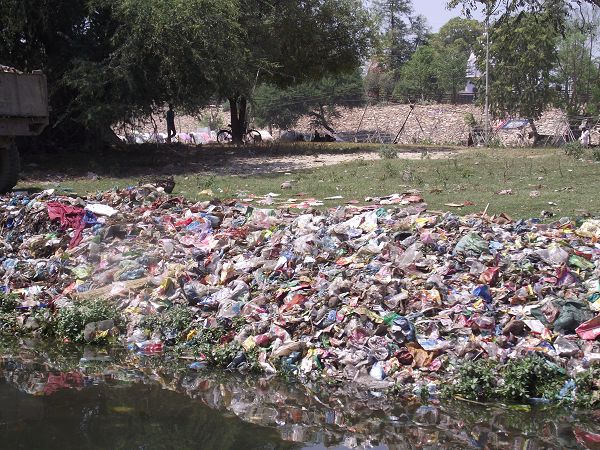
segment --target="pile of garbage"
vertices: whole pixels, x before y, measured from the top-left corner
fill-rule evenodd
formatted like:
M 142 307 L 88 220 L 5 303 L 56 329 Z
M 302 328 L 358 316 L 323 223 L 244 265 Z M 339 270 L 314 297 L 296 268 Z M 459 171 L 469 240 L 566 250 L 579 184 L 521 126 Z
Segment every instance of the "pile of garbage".
M 269 373 L 288 371 L 310 380 L 335 379 L 375 388 L 394 386 L 426 388 L 431 394 L 463 361 L 484 358 L 506 361 L 536 352 L 574 375 L 600 360 L 600 350 L 596 339 L 600 334 L 600 220 L 577 221 L 564 218 L 549 225 L 534 219 L 516 221 L 504 216 L 438 214 L 407 204 L 341 206 L 335 209 L 297 211 L 256 208 L 239 200 L 192 202 L 165 194 L 162 188 L 148 185 L 90 195 L 86 198 L 57 195 L 52 189 L 34 194 L 18 192 L 0 199 L 0 292 L 18 295 L 21 325 L 35 334 L 37 325 L 32 315 L 37 308 L 66 309 L 101 297 L 118 306 L 127 326 L 117 332 L 130 347 L 159 353 L 173 344 L 190 341 L 202 330 L 226 328 L 217 345 L 235 344 L 241 351 L 229 360 L 229 368 L 242 367 L 252 353 L 263 370 Z M 160 317 L 176 307 L 187 309 L 192 320 L 184 329 L 146 329 L 147 317 Z M 87 335 L 111 332 L 114 322 L 86 324 Z

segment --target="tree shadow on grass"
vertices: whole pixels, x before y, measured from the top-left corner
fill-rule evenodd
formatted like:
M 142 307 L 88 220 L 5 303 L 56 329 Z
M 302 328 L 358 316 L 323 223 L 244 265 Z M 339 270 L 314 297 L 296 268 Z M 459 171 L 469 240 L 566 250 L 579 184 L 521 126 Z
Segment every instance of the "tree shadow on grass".
M 361 153 L 376 153 L 381 149 L 380 145 L 341 143 L 266 143 L 246 146 L 214 145 L 191 146 L 180 144 L 142 144 L 117 147 L 107 147 L 95 153 L 86 152 L 77 149 L 57 150 L 51 153 L 43 152 L 25 152 L 21 155 L 24 179 L 54 181 L 59 182 L 64 179 L 92 177 L 135 178 L 157 175 L 188 175 L 202 173 L 208 173 L 218 175 L 247 175 L 273 173 L 281 173 L 307 168 L 307 157 L 312 156 L 316 158 L 313 162 L 323 162 L 318 160 L 319 156 L 350 155 Z M 421 148 L 397 148 L 403 152 L 422 152 Z M 433 151 L 445 151 L 449 149 L 440 148 Z M 293 157 L 304 157 L 302 161 Z
M 303 155 L 336 154 L 349 154 L 373 150 L 359 146 L 346 146 L 309 143 L 298 144 L 258 145 L 240 147 L 216 145 L 190 146 L 179 144 L 150 144 L 130 145 L 117 148 L 107 147 L 96 153 L 92 153 L 74 150 L 51 152 L 24 152 L 21 157 L 24 176 L 36 179 L 52 179 L 60 175 L 68 177 L 83 177 L 96 175 L 123 178 L 160 174 L 181 175 L 200 172 L 210 172 L 218 174 L 237 174 L 292 170 L 297 166 L 291 158 L 289 164 L 269 162 L 270 158 L 286 156 L 290 157 Z

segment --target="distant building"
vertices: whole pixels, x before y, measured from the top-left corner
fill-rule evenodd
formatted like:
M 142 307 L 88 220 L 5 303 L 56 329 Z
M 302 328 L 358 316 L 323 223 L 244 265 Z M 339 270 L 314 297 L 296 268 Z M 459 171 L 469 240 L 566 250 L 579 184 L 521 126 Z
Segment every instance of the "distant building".
M 467 82 L 465 87 L 463 91 L 459 92 L 459 103 L 472 103 L 477 96 L 476 80 L 480 78 L 482 75 L 481 71 L 477 68 L 477 59 L 474 53 L 472 52 L 467 62 L 466 73 Z

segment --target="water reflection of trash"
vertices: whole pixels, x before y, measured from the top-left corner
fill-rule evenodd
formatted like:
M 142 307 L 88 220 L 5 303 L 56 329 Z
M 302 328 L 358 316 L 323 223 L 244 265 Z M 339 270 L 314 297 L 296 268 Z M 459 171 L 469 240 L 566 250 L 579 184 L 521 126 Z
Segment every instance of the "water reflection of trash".
M 283 440 L 308 444 L 342 445 L 350 448 L 379 446 L 390 448 L 483 448 L 496 449 L 529 447 L 534 448 L 593 448 L 600 430 L 593 414 L 580 414 L 567 410 L 533 408 L 529 411 L 517 411 L 494 405 L 481 406 L 462 402 L 447 405 L 432 403 L 425 405 L 412 402 L 400 404 L 374 392 L 349 386 L 339 386 L 323 391 L 312 391 L 303 385 L 287 383 L 276 377 L 258 377 L 235 374 L 226 375 L 219 371 L 186 369 L 188 362 L 151 360 L 120 351 L 112 356 L 112 361 L 107 361 L 104 355 L 97 361 L 88 349 L 86 360 L 75 352 L 70 359 L 42 347 L 32 347 L 2 358 L 0 364 L 0 378 L 20 390 L 35 395 L 55 395 L 61 390 L 77 391 L 101 385 L 124 392 L 124 386 L 142 385 L 173 391 L 200 402 L 216 411 L 231 413 L 249 423 L 275 428 Z M 124 415 L 132 413 L 132 407 L 126 403 L 126 394 L 121 393 L 118 398 L 122 402 L 110 408 L 113 413 Z

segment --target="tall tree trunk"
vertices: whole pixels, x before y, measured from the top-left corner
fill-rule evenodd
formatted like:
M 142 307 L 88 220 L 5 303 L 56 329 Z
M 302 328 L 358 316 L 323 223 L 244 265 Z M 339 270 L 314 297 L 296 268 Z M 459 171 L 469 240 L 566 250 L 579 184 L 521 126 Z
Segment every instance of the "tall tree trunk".
M 536 147 L 540 140 L 541 139 L 539 134 L 538 133 L 537 128 L 535 124 L 533 119 L 529 119 L 529 124 L 532 130 L 529 136 L 533 138 L 532 147 Z
M 235 95 L 229 98 L 231 122 L 232 134 L 232 140 L 234 144 L 242 144 L 244 134 L 246 130 L 246 126 L 247 100 L 245 96 L 237 93 Z
M 335 130 L 329 125 L 326 117 L 326 113 L 323 105 L 319 105 L 319 111 L 312 111 L 308 113 L 315 118 L 315 125 L 320 126 L 328 131 L 333 134 L 335 133 Z

